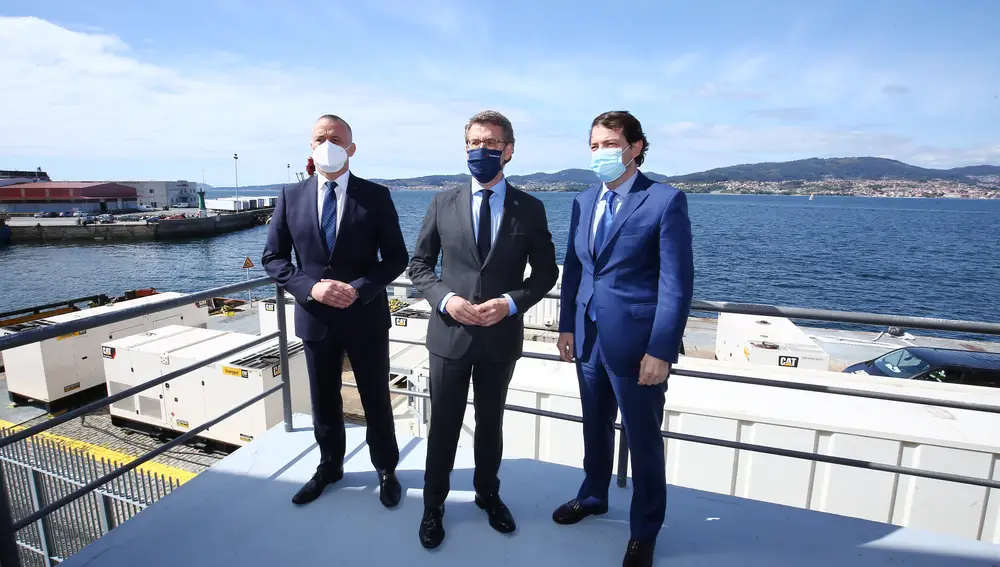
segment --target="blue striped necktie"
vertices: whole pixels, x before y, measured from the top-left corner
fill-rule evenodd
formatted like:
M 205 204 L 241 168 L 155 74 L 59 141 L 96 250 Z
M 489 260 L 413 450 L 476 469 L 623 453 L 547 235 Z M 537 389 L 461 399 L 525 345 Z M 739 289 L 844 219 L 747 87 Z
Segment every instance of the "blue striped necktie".
M 328 253 L 332 254 L 335 244 L 337 236 L 337 201 L 335 191 L 337 184 L 333 181 L 327 181 L 324 185 L 327 190 L 324 200 L 321 225 L 325 236 Z

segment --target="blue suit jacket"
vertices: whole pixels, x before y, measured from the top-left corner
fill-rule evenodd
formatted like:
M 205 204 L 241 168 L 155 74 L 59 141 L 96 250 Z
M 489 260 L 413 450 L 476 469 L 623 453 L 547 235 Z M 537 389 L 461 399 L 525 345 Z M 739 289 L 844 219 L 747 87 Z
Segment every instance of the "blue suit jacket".
M 401 274 L 408 264 L 409 257 L 401 231 L 397 213 L 388 188 L 356 176 L 351 173 L 345 195 L 344 210 L 333 253 L 328 253 L 318 217 L 318 174 L 283 189 L 274 210 L 262 259 L 263 268 L 273 280 L 294 296 L 300 306 L 295 315 L 296 334 L 302 339 L 312 341 L 322 340 L 328 332 L 361 334 L 370 329 L 380 336 L 391 326 L 386 286 Z M 359 292 L 359 299 L 344 310 L 318 303 L 311 296 L 311 289 L 320 279 L 330 279 L 349 283 Z
M 595 207 L 602 185 L 598 184 L 580 193 L 574 201 L 562 282 L 560 332 L 574 332 L 576 356 L 581 358 L 584 341 L 584 325 L 588 303 L 593 299 L 597 309 L 598 336 L 607 367 L 618 376 L 637 376 L 641 360 L 646 353 L 668 362 L 676 362 L 693 295 L 693 263 L 692 240 L 686 195 L 670 185 L 654 182 L 640 172 L 616 215 L 605 244 L 595 255 L 590 244 Z

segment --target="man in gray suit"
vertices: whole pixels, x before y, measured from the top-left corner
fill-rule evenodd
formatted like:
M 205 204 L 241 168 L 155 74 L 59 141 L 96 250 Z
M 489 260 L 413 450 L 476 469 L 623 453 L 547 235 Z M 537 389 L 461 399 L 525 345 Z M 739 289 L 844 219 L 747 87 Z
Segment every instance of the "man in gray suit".
M 511 513 L 500 498 L 498 473 L 502 457 L 502 420 L 507 391 L 516 361 L 522 354 L 524 312 L 542 299 L 558 280 L 558 267 L 542 201 L 510 185 L 504 178 L 503 169 L 513 156 L 514 136 L 511 122 L 499 112 L 485 111 L 472 116 L 464 131 L 472 182 L 468 185 L 436 194 L 425 217 L 408 273 L 413 283 L 435 309 L 430 319 L 426 344 L 430 354 L 431 419 L 428 440 L 424 495 L 425 510 L 419 531 L 420 543 L 428 549 L 437 547 L 444 538 L 443 515 L 471 379 L 476 420 L 474 485 L 477 505 L 487 513 L 491 527 L 502 533 L 512 533 L 516 527 Z M 434 271 L 440 254 L 443 260 L 440 278 Z M 531 277 L 524 278 L 525 267 L 530 263 Z

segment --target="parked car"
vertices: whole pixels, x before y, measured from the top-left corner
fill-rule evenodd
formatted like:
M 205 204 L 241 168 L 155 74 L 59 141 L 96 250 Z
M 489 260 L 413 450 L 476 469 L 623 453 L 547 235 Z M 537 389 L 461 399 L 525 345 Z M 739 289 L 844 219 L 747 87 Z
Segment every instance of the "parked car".
M 926 347 L 903 347 L 871 360 L 857 363 L 844 369 L 844 373 L 866 374 L 916 380 L 995 387 L 1000 387 L 1000 353 Z

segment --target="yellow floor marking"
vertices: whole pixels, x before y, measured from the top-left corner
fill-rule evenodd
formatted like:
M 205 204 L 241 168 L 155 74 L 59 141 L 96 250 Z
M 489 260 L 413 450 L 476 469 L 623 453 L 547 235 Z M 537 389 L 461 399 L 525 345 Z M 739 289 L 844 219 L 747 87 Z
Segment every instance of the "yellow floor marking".
M 38 436 L 72 449 L 80 450 L 98 460 L 103 458 L 107 461 L 117 462 L 119 466 L 126 464 L 136 459 L 136 457 L 94 444 L 42 431 Z M 153 462 L 146 462 L 135 470 L 171 477 L 182 484 L 195 477 L 196 473 L 167 465 Z M 0 419 L 0 428 L 16 431 L 23 430 L 27 428 Z

